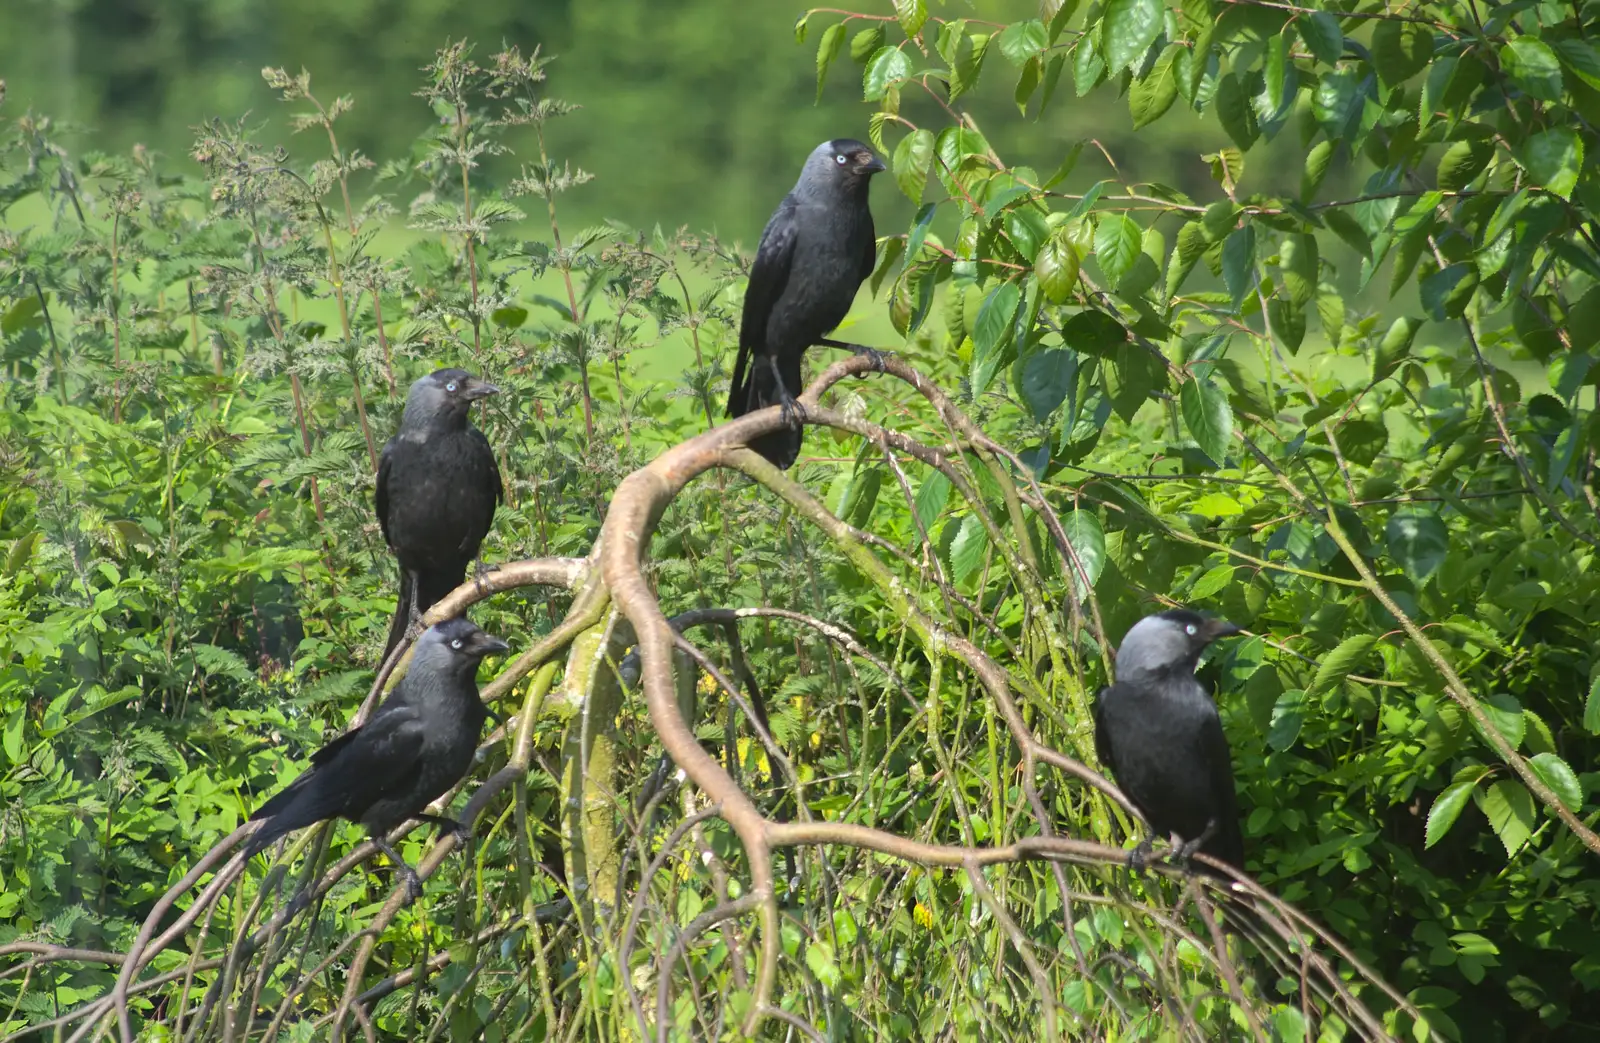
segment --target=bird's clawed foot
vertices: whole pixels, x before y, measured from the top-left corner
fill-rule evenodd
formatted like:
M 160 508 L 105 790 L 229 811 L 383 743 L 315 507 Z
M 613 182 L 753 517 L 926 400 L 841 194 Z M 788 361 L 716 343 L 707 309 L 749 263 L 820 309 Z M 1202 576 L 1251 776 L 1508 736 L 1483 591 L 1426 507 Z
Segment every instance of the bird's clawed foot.
M 388 843 L 380 837 L 375 835 L 371 838 L 377 848 L 386 855 L 395 868 L 396 873 L 404 879 L 407 893 L 405 904 L 409 905 L 421 897 L 423 890 L 422 881 L 416 871 L 398 855 Z
M 1130 872 L 1144 872 L 1148 865 L 1152 850 L 1152 840 L 1147 837 L 1141 841 L 1133 850 L 1128 853 L 1126 864 Z
M 473 573 L 473 579 L 477 593 L 481 596 L 486 596 L 489 592 L 484 585 L 484 578 L 494 572 L 499 571 L 500 566 L 478 559 L 475 563 Z
M 866 346 L 857 346 L 855 350 L 857 354 L 865 356 L 872 362 L 874 370 L 879 373 L 886 373 L 886 363 L 890 356 L 890 353 Z
M 1186 872 L 1192 872 L 1191 859 L 1213 836 L 1218 828 L 1216 820 L 1212 819 L 1198 836 L 1186 840 L 1173 833 L 1173 852 L 1166 858 L 1169 863 L 1178 865 Z
M 432 824 L 454 836 L 459 846 L 464 846 L 472 837 L 472 829 L 464 823 L 447 817 L 424 814 L 420 814 L 416 816 L 419 820 Z
M 784 423 L 795 430 L 800 430 L 806 418 L 806 412 L 801 403 L 783 390 L 780 394 L 780 414 Z

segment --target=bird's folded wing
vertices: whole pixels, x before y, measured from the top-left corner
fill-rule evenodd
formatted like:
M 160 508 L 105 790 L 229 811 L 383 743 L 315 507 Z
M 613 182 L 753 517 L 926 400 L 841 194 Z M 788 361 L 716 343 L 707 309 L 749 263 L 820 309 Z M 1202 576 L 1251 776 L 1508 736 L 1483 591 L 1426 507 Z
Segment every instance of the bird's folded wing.
M 376 481 L 375 496 L 375 508 L 381 531 L 386 543 L 392 546 L 389 536 L 388 517 L 388 483 L 392 466 L 394 441 L 390 440 L 385 446 L 381 454 Z
M 1231 761 L 1231 752 L 1219 717 L 1214 711 L 1205 716 L 1197 732 L 1197 736 L 1208 774 L 1208 782 L 1217 818 L 1220 841 L 1213 849 L 1226 852 L 1224 860 L 1237 865 L 1242 864 L 1243 853 L 1236 793 Z
M 315 821 L 335 815 L 357 816 L 376 800 L 406 785 L 419 769 L 426 728 L 413 707 L 397 706 L 381 710 L 369 723 L 340 737 L 312 756 L 314 776 L 295 803 L 295 817 Z
M 1092 707 L 1094 723 L 1094 739 L 1096 756 L 1103 767 L 1108 767 L 1114 772 L 1114 756 L 1108 731 L 1104 721 L 1104 702 L 1110 690 L 1106 686 L 1096 694 Z
M 795 200 L 790 195 L 775 211 L 764 230 L 750 274 L 742 310 L 739 347 L 730 393 L 730 405 L 737 399 L 742 406 L 742 392 L 753 349 L 761 347 L 773 308 L 788 283 L 798 232 Z
M 504 501 L 503 488 L 503 480 L 496 457 L 488 440 L 481 430 L 475 427 L 470 427 L 470 432 L 474 439 L 481 447 L 490 472 L 494 497 L 493 501 L 496 506 Z M 492 525 L 492 511 L 490 521 Z

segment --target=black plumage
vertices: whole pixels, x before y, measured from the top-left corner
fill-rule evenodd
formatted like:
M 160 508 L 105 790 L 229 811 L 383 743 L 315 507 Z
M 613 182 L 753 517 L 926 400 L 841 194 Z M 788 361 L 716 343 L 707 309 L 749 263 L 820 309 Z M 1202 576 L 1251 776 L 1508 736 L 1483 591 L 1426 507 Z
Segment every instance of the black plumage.
M 410 622 L 464 581 L 468 566 L 476 559 L 502 496 L 502 479 L 488 439 L 467 420 L 471 403 L 498 392 L 499 388 L 460 369 L 441 369 L 416 381 L 410 389 L 398 433 L 386 443 L 381 456 L 376 487 L 376 511 L 385 540 L 398 560 L 401 576 L 400 593 L 382 657 L 385 661 L 407 632 Z
M 1240 632 L 1231 624 L 1182 609 L 1146 617 L 1129 630 L 1117 652 L 1115 682 L 1099 692 L 1094 705 L 1096 754 L 1111 770 L 1117 783 L 1159 836 L 1180 838 L 1179 857 L 1186 860 L 1196 849 L 1242 869 L 1244 856 L 1229 747 L 1215 703 L 1194 675 L 1200 654 L 1214 640 Z M 1146 839 L 1129 863 L 1139 865 L 1150 849 Z
M 802 439 L 794 398 L 801 390 L 801 360 L 806 349 L 820 341 L 845 318 L 861 284 L 872 272 L 875 262 L 875 232 L 869 205 L 870 177 L 885 166 L 865 143 L 849 139 L 837 139 L 820 144 L 808 157 L 798 182 L 772 215 L 761 237 L 744 298 L 737 357 L 726 412 L 734 417 L 775 404 L 783 405 L 792 427 L 754 439 L 750 447 L 781 468 L 789 468 L 797 457 Z
M 245 846 L 247 859 L 287 833 L 336 816 L 360 823 L 405 876 L 413 898 L 420 892 L 420 880 L 387 844 L 386 834 L 412 817 L 466 834 L 466 827 L 454 820 L 422 813 L 425 808 L 463 778 L 470 767 L 488 712 L 479 695 L 475 672 L 484 656 L 508 650 L 507 644 L 458 617 L 430 628 L 419 640 L 408 672 L 366 723 L 342 735 L 312 755 L 309 768 L 249 816 L 261 824 Z

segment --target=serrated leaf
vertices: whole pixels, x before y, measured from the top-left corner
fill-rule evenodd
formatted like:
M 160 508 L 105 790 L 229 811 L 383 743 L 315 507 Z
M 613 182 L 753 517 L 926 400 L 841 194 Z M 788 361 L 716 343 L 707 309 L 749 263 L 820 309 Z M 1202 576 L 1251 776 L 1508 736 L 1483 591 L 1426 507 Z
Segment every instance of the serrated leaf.
M 1377 637 L 1369 634 L 1360 634 L 1347 638 L 1323 657 L 1308 693 L 1317 693 L 1331 689 L 1343 681 L 1373 648 L 1377 642 Z
M 1458 318 L 1462 315 L 1478 283 L 1478 274 L 1475 266 L 1469 263 L 1461 262 L 1446 267 L 1425 277 L 1418 285 L 1422 308 L 1436 321 Z
M 1168 46 L 1147 75 L 1133 84 L 1129 91 L 1129 105 L 1135 130 L 1144 127 L 1162 116 L 1171 106 L 1177 97 L 1178 87 L 1175 63 L 1178 53 L 1184 49 L 1182 45 L 1176 43 Z
M 1288 47 L 1289 39 L 1287 33 L 1279 33 L 1268 40 L 1266 60 L 1263 71 L 1265 103 L 1263 118 L 1271 117 L 1281 111 L 1288 99 L 1288 91 L 1294 76 L 1293 67 L 1288 58 Z
M 1385 529 L 1385 540 L 1390 555 L 1418 581 L 1426 579 L 1442 564 L 1449 548 L 1449 536 L 1445 525 L 1435 514 L 1412 511 L 1392 515 Z
M 1600 735 L 1600 676 L 1597 676 L 1592 684 L 1586 701 L 1583 722 L 1584 728 L 1591 734 Z
M 1523 36 L 1509 42 L 1500 50 L 1499 57 L 1502 69 L 1510 75 L 1520 89 L 1531 97 L 1548 102 L 1558 102 L 1562 96 L 1563 81 L 1560 63 L 1554 51 L 1542 41 L 1533 37 Z
M 1101 28 L 1101 51 L 1109 73 L 1113 75 L 1119 73 L 1146 53 L 1162 30 L 1163 6 L 1160 0 L 1110 0 L 1102 17 Z
M 1224 390 L 1208 380 L 1193 378 L 1184 383 L 1180 391 L 1180 409 L 1187 429 L 1201 450 L 1219 467 L 1225 463 L 1233 426 L 1232 410 Z
M 1553 46 L 1562 64 L 1590 87 L 1600 90 L 1600 53 L 1584 39 L 1570 38 L 1556 41 Z
M 1575 772 L 1564 760 L 1554 753 L 1544 751 L 1529 760 L 1530 766 L 1539 777 L 1556 795 L 1563 805 L 1572 811 L 1581 811 L 1583 803 L 1583 789 Z
M 888 88 L 909 76 L 912 68 L 911 59 L 898 48 L 885 46 L 878 51 L 868 63 L 863 75 L 863 90 L 864 100 L 871 101 L 881 100 Z M 842 30 L 838 40 L 843 41 Z M 819 47 L 819 68 L 821 51 Z M 820 77 L 819 73 L 819 94 L 820 90 Z
M 1331 208 L 1322 214 L 1324 222 L 1338 237 L 1364 257 L 1370 259 L 1372 252 L 1371 240 L 1364 229 L 1351 215 L 1341 208 Z
M 1220 77 L 1212 103 L 1220 123 L 1234 143 L 1242 150 L 1249 150 L 1259 133 L 1246 93 L 1235 74 L 1230 72 Z
M 1077 249 L 1067 229 L 1063 226 L 1057 229 L 1045 242 L 1035 257 L 1035 273 L 1044 296 L 1053 304 L 1065 304 L 1071 299 L 1078 280 L 1081 262 Z
M 1020 393 L 1036 420 L 1043 423 L 1066 398 L 1076 382 L 1078 371 L 1077 358 L 1072 352 L 1060 349 L 1047 349 L 1030 354 L 1023 366 Z
M 1381 20 L 1374 29 L 1371 40 L 1371 51 L 1376 71 L 1385 84 L 1392 86 L 1403 82 L 1427 66 L 1433 51 L 1433 33 L 1427 26 L 1411 21 Z
M 1511 696 L 1499 695 L 1481 701 L 1480 707 L 1497 733 L 1513 749 L 1519 748 L 1526 736 L 1526 720 L 1519 704 Z M 1491 737 L 1484 735 L 1485 741 L 1489 741 Z
M 1329 168 L 1335 151 L 1332 141 L 1324 140 L 1313 146 L 1307 154 L 1300 184 L 1300 200 L 1309 202 L 1315 195 L 1323 181 Z
M 1130 270 L 1140 254 L 1143 238 L 1142 229 L 1133 219 L 1122 214 L 1104 213 L 1098 219 L 1094 240 L 1096 261 L 1108 280 L 1114 285 Z
M 842 976 L 836 962 L 832 945 L 820 939 L 813 939 L 807 943 L 805 956 L 806 964 L 823 988 L 836 989 L 842 980 Z
M 1360 82 L 1355 71 L 1346 69 L 1324 73 L 1312 94 L 1312 114 L 1330 139 L 1338 139 L 1343 136 L 1358 107 Z
M 858 32 L 851 38 L 850 49 L 852 60 L 859 64 L 865 65 L 885 43 L 886 35 L 884 24 L 880 22 Z
M 964 517 L 950 550 L 950 564 L 952 577 L 957 584 L 962 584 L 981 567 L 988 545 L 988 534 L 979 517 L 975 514 Z
M 1395 320 L 1381 341 L 1373 358 L 1373 378 L 1375 382 L 1388 376 L 1408 355 L 1416 334 L 1422 325 L 1422 321 L 1407 317 L 1400 317 Z
M 1477 780 L 1458 782 L 1448 787 L 1436 797 L 1428 815 L 1425 833 L 1425 849 L 1433 847 L 1446 835 L 1457 820 L 1477 786 Z
M 908 39 L 916 37 L 928 19 L 928 14 L 925 0 L 894 0 L 893 6 L 902 29 Z
M 1075 595 L 1081 601 L 1103 573 L 1106 560 L 1105 536 L 1097 515 L 1092 510 L 1076 509 L 1062 516 L 1062 526 L 1076 562 L 1069 560 L 1062 563 L 1064 568 L 1072 577 Z
M 1255 235 L 1253 225 L 1248 223 L 1230 233 L 1224 243 L 1221 255 L 1222 274 L 1235 309 L 1239 307 L 1244 297 L 1253 290 L 1255 283 Z
M 1314 11 L 1300 16 L 1295 23 L 1306 46 L 1317 60 L 1330 66 L 1336 64 L 1343 52 L 1344 38 L 1338 19 L 1334 14 L 1324 11 Z
M 999 45 L 1001 52 L 1012 64 L 1021 67 L 1042 53 L 1050 43 L 1044 24 L 1035 18 L 1010 24 L 999 36 Z
M 1233 565 L 1220 565 L 1210 569 L 1199 578 L 1189 592 L 1188 600 L 1196 602 L 1209 598 L 1225 588 L 1231 581 L 1236 571 Z
M 893 159 L 894 175 L 897 183 L 906 196 L 920 206 L 927 181 L 934 153 L 934 134 L 926 128 L 914 131 L 903 138 L 896 147 Z
M 1538 185 L 1563 198 L 1570 198 L 1583 168 L 1584 150 L 1582 139 L 1576 131 L 1565 127 L 1557 127 L 1531 135 L 1521 148 L 1519 157 L 1530 178 Z
M 824 88 L 827 71 L 842 49 L 847 31 L 843 22 L 831 24 L 825 31 L 819 41 L 816 57 L 817 82 L 816 97 L 819 102 Z
M 949 479 L 940 471 L 932 471 L 923 481 L 917 491 L 914 503 L 914 510 L 922 531 L 927 532 L 946 505 L 952 485 Z
M 1505 848 L 1508 857 L 1513 856 L 1528 840 L 1537 821 L 1533 798 L 1521 781 L 1507 779 L 1496 782 L 1479 796 L 1479 804 Z
M 1332 347 L 1337 349 L 1342 338 L 1345 314 L 1345 306 L 1341 296 L 1330 289 L 1324 289 L 1319 292 L 1317 299 L 1317 313 L 1327 339 Z
M 1022 302 L 1022 293 L 1017 284 L 1009 282 L 1001 284 L 988 294 L 980 308 L 973 332 L 974 348 L 971 361 L 970 380 L 973 396 L 982 395 L 986 390 L 1005 348 L 1011 342 L 1016 314 Z
M 1295 303 L 1301 306 L 1309 304 L 1317 292 L 1319 267 L 1319 253 L 1315 237 L 1310 232 L 1285 236 L 1279 250 L 1280 266 L 1282 270 L 1284 288 Z

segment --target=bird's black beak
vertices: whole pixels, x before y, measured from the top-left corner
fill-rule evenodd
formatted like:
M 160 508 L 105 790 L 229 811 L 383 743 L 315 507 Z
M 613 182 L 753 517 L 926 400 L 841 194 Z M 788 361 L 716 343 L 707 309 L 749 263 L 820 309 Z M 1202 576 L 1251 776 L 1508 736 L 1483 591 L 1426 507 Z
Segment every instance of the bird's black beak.
M 475 378 L 468 380 L 462 391 L 462 397 L 467 401 L 474 401 L 500 393 L 500 389 L 497 385 Z
M 1242 628 L 1225 620 L 1215 619 L 1207 622 L 1207 637 L 1209 642 L 1224 638 L 1234 636 L 1242 632 Z
M 873 153 L 863 168 L 869 174 L 884 171 L 886 167 L 883 161 Z
M 509 651 L 510 647 L 505 641 L 481 631 L 473 640 L 473 650 L 481 655 L 503 654 Z

